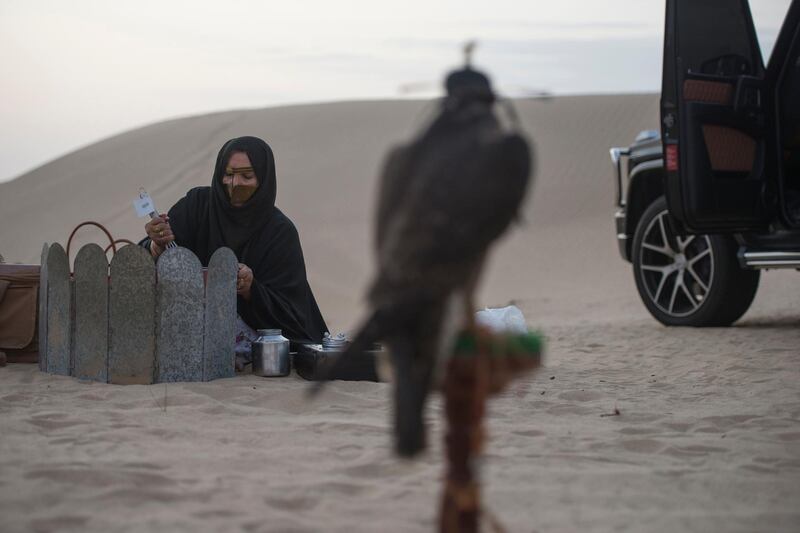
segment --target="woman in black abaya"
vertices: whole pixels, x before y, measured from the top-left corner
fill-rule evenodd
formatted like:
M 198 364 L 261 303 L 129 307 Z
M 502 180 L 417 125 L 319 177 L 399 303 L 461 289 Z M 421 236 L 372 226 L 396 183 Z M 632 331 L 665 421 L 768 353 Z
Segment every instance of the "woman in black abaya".
M 252 329 L 279 328 L 287 338 L 296 343 L 320 342 L 327 328 L 307 280 L 303 255 L 297 231 L 291 220 L 275 206 L 276 180 L 274 156 L 268 144 L 257 137 L 239 137 L 225 143 L 218 154 L 211 186 L 193 188 L 169 210 L 168 215 L 149 221 L 146 226 L 147 238 L 138 243 L 150 250 L 153 257 L 158 257 L 172 241 L 193 251 L 205 267 L 214 251 L 223 246 L 231 248 L 238 258 L 237 305 L 239 315 Z

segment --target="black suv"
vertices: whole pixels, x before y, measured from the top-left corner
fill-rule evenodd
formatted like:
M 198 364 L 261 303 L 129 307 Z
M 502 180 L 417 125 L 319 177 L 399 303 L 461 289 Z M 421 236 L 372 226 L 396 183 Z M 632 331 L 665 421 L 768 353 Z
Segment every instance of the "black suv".
M 665 325 L 728 326 L 744 314 L 756 294 L 761 269 L 784 268 L 800 269 L 800 0 L 792 0 L 768 64 L 764 66 L 747 0 L 667 0 L 661 100 L 661 131 L 643 131 L 629 148 L 611 148 L 611 157 L 616 173 L 616 233 L 622 256 L 632 263 L 637 290 L 651 314 Z M 622 157 L 627 157 L 627 180 L 622 180 Z

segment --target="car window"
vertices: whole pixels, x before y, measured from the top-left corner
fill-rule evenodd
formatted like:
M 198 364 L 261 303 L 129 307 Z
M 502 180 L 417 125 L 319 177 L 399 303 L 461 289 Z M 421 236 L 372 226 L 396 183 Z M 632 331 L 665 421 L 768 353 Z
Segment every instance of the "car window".
M 773 49 L 777 37 L 791 1 L 792 0 L 750 0 L 750 5 L 756 31 L 765 64 L 767 63 Z
M 701 2 L 682 2 L 677 13 L 680 32 L 679 45 L 684 71 L 720 76 L 757 75 L 762 72 L 762 62 L 757 50 L 752 48 L 751 35 L 743 13 L 744 7 L 741 3 L 728 0 L 705 0 Z

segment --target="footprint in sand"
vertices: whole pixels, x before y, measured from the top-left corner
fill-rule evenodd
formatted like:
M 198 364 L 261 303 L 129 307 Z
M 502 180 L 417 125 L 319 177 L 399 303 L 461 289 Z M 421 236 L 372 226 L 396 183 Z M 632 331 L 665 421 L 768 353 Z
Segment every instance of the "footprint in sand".
M 641 435 L 656 434 L 662 432 L 656 428 L 644 427 L 624 427 L 619 430 L 619 433 L 626 435 Z
M 340 481 L 332 481 L 323 483 L 317 485 L 317 487 L 322 494 L 343 494 L 349 496 L 353 496 L 364 492 L 367 488 L 367 487 L 350 482 Z
M 72 445 L 77 443 L 79 439 L 74 437 L 60 437 L 62 438 L 57 438 L 49 440 L 47 444 L 54 445 L 58 445 L 67 444 Z
M 381 436 L 385 435 L 386 428 L 369 424 L 365 424 L 354 422 L 319 422 L 311 425 L 311 429 L 321 433 L 337 432 L 341 432 L 349 434 L 353 434 L 362 436 L 377 435 Z
M 354 496 L 364 492 L 366 488 L 353 483 L 334 481 L 317 484 L 314 488 L 304 489 L 290 488 L 278 491 L 279 495 L 265 497 L 264 502 L 269 506 L 280 510 L 297 511 L 308 511 L 316 507 L 322 500 L 323 495 L 328 494 L 340 494 L 348 496 Z
M 725 452 L 729 451 L 729 449 L 724 447 L 709 446 L 699 445 L 691 445 L 680 448 L 681 449 L 692 453 L 703 454 Z
M 320 501 L 319 496 L 308 494 L 302 494 L 304 495 L 290 496 L 286 495 L 282 496 L 264 498 L 264 503 L 275 509 L 287 511 L 309 511 L 318 505 Z
M 527 437 L 538 437 L 546 435 L 543 431 L 530 429 L 532 430 L 512 431 L 512 434 Z
M 98 394 L 94 393 L 87 393 L 77 396 L 76 398 L 80 399 L 96 401 L 104 401 L 107 399 L 106 398 Z
M 727 430 L 733 426 L 739 425 L 760 417 L 759 415 L 730 415 L 728 416 L 712 416 L 703 418 L 702 421 L 709 423 L 714 426 Z
M 666 427 L 672 430 L 683 433 L 687 432 L 694 425 L 690 423 L 681 423 L 669 422 L 662 424 Z
M 148 429 L 144 432 L 146 433 L 167 440 L 176 438 L 181 436 L 180 432 L 168 429 L 158 428 Z
M 77 420 L 72 420 L 66 419 L 66 415 L 59 413 L 35 415 L 26 422 L 46 430 L 54 430 L 77 426 L 86 424 L 88 422 Z
M 740 469 L 745 470 L 752 472 L 764 474 L 768 474 L 773 475 L 779 471 L 774 468 L 757 465 L 749 464 L 751 465 L 743 465 L 739 466 Z
M 590 391 L 581 390 L 577 391 L 572 391 L 564 392 L 557 397 L 562 400 L 568 401 L 583 402 L 591 401 L 601 399 L 605 397 L 605 395 L 601 393 Z
M 568 404 L 561 404 L 548 408 L 547 411 L 548 414 L 557 415 L 585 415 L 592 414 L 596 411 L 585 407 Z
M 690 457 L 702 457 L 714 453 L 728 452 L 729 448 L 720 447 L 697 445 L 689 445 L 691 446 L 677 447 L 670 447 L 663 452 L 666 455 L 683 458 Z
M 693 430 L 693 433 L 708 433 L 712 434 L 725 433 L 725 432 L 726 431 L 721 428 L 715 426 L 713 427 L 699 427 Z
M 349 406 L 329 405 L 321 408 L 320 412 L 331 414 L 348 414 L 346 415 L 352 414 L 353 408 Z
M 285 525 L 283 523 L 271 521 L 266 523 L 264 519 L 262 519 L 255 521 L 250 521 L 239 524 L 238 529 L 246 533 L 268 533 L 274 531 L 279 531 L 287 533 L 316 533 L 318 529 L 310 529 L 299 526 L 295 524 Z M 236 530 L 236 527 L 229 527 L 228 530 Z
M 102 494 L 102 500 L 106 502 L 129 507 L 143 505 L 143 503 L 157 503 L 161 505 L 176 504 L 182 502 L 210 501 L 216 494 L 215 490 L 189 492 L 189 491 L 177 489 L 163 489 L 151 487 L 143 491 L 137 487 L 121 487 L 106 492 Z
M 21 402 L 25 402 L 25 403 L 29 402 L 31 398 L 31 394 L 15 393 L 13 394 L 6 395 L 0 398 L 4 402 L 12 403 Z
M 127 402 L 125 403 L 119 402 L 107 404 L 115 410 L 123 410 L 125 411 L 132 410 L 144 407 L 145 405 L 144 401 L 140 402 L 138 401 L 136 402 Z M 147 406 L 153 406 L 153 399 L 149 398 L 147 401 Z M 161 402 L 160 398 L 158 401 Z M 158 406 L 161 407 L 161 405 Z
M 138 490 L 157 489 L 175 485 L 177 481 L 167 476 L 151 472 L 139 472 L 126 469 L 100 469 L 89 467 L 65 467 L 61 468 L 47 468 L 34 470 L 24 475 L 26 479 L 41 479 L 73 485 L 81 485 L 91 487 L 109 487 L 118 485 L 134 487 Z
M 234 409 L 232 409 L 224 405 L 216 405 L 199 409 L 200 412 L 206 414 L 218 416 L 221 415 L 229 415 L 242 416 L 242 413 Z
M 386 462 L 388 463 L 371 462 L 353 466 L 342 469 L 342 472 L 349 477 L 375 479 L 395 475 L 401 472 L 407 472 L 408 468 L 421 467 L 425 462 L 419 461 L 413 465 L 410 464 Z
M 635 439 L 633 440 L 627 440 L 622 442 L 622 447 L 627 451 L 638 453 L 656 453 L 661 451 L 665 446 L 662 442 L 652 439 Z
M 772 464 L 780 462 L 781 460 L 780 458 L 772 457 L 754 457 L 753 462 L 761 464 Z
M 343 445 L 337 447 L 333 449 L 335 455 L 339 458 L 345 460 L 350 460 L 355 459 L 359 457 L 363 454 L 364 450 L 363 446 L 357 445 Z
M 221 518 L 232 518 L 238 516 L 240 512 L 229 509 L 213 509 L 211 510 L 201 511 L 196 513 L 196 516 L 206 519 Z
M 123 423 L 113 423 L 108 426 L 112 429 L 137 429 L 143 427 L 139 424 Z
M 144 462 L 127 462 L 122 464 L 123 467 L 128 468 L 138 469 L 153 470 L 161 470 L 163 467 L 160 465 L 154 463 Z
M 73 515 L 64 515 L 43 519 L 33 520 L 30 524 L 31 531 L 38 532 L 64 531 L 73 530 L 82 531 L 90 518 L 89 516 Z

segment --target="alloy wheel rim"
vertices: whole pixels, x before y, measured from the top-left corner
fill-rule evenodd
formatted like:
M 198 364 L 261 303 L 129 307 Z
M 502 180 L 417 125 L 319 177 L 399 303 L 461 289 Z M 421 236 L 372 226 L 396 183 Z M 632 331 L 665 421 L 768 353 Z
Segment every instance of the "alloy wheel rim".
M 674 236 L 667 222 L 668 211 L 664 210 L 651 220 L 645 230 L 641 245 L 639 266 L 641 279 L 651 302 L 661 311 L 673 317 L 683 317 L 693 314 L 702 306 L 712 286 L 714 278 L 714 261 L 709 237 L 705 235 Z

